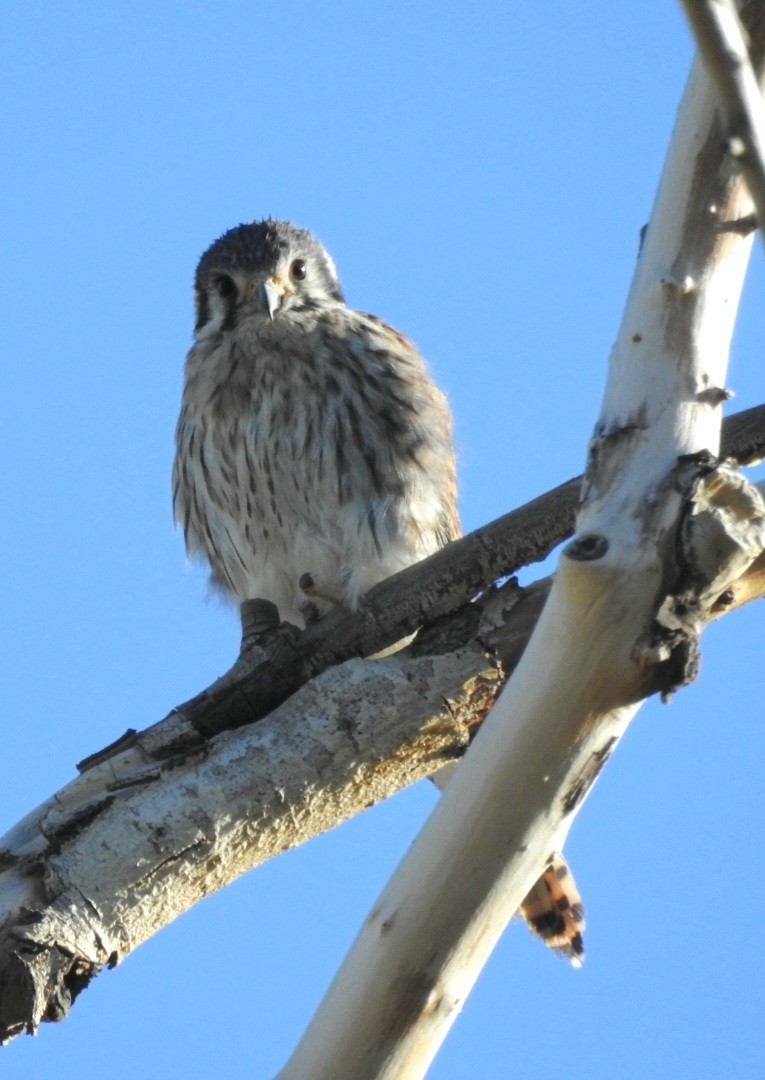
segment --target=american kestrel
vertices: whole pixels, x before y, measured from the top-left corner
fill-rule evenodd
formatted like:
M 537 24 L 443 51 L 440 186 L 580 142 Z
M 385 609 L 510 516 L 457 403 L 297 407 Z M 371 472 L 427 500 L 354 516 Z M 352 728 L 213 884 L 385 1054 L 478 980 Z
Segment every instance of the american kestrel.
M 303 625 L 308 581 L 312 600 L 321 612 L 341 602 L 352 607 L 372 585 L 429 555 L 459 535 L 452 419 L 446 398 L 430 377 L 424 360 L 408 339 L 376 317 L 347 307 L 332 257 L 310 233 L 284 221 L 270 220 L 236 226 L 213 243 L 199 261 L 195 281 L 196 314 L 195 339 L 187 357 L 173 473 L 173 508 L 190 556 L 201 556 L 210 564 L 212 583 L 238 602 L 256 599 L 272 601 L 283 620 Z M 560 859 L 547 870 L 520 908 L 533 931 L 575 962 L 581 956 L 581 904 L 575 889 L 567 901 L 565 864 Z
M 352 606 L 370 586 L 428 555 L 459 535 L 451 412 L 445 397 L 430 378 L 423 358 L 407 339 L 376 317 L 347 307 L 332 258 L 311 234 L 289 223 L 271 219 L 230 229 L 205 252 L 197 267 L 195 341 L 187 357 L 181 411 L 176 434 L 173 494 L 175 519 L 183 528 L 188 554 L 203 556 L 210 564 L 214 584 L 240 602 L 255 598 L 273 601 L 282 619 L 302 626 L 306 594 L 300 583 L 311 578 L 314 601 L 322 611 L 339 602 Z

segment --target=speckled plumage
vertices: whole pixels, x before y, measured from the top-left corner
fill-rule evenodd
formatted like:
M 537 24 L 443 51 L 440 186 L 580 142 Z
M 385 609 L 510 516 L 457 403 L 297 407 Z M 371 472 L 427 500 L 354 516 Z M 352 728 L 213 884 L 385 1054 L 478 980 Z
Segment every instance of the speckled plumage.
M 187 357 L 173 473 L 173 514 L 183 528 L 188 553 L 208 560 L 214 583 L 239 602 L 257 597 L 275 602 L 283 619 L 301 624 L 305 595 L 298 584 L 302 575 L 311 574 L 320 611 L 340 601 L 352 605 L 373 584 L 433 552 L 459 534 L 451 414 L 445 397 L 428 376 L 425 362 L 409 341 L 376 317 L 347 308 L 332 260 L 315 238 L 289 223 L 270 220 L 233 228 L 213 244 L 201 258 L 195 278 L 197 318 L 194 343 Z
M 237 601 L 259 598 L 274 601 L 282 618 L 302 625 L 306 596 L 299 579 L 310 574 L 315 587 L 311 602 L 324 611 L 334 603 L 355 604 L 361 594 L 377 582 L 429 554 L 459 535 L 451 412 L 445 398 L 429 377 L 424 360 L 408 340 L 376 317 L 347 308 L 332 259 L 312 235 L 288 223 L 270 220 L 233 228 L 206 250 L 197 267 L 195 342 L 187 356 L 173 472 L 173 503 L 176 522 L 183 527 L 188 555 L 207 559 L 214 584 Z M 581 901 L 565 862 L 558 856 L 526 897 L 520 910 L 532 930 L 557 952 L 578 965 L 583 957 Z M 293 273 L 303 263 L 304 277 Z

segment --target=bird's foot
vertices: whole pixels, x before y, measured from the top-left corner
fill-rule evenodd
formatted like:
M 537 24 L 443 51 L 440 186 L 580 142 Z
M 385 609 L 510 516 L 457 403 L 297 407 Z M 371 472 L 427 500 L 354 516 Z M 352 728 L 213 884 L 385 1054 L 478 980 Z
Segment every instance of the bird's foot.
M 341 602 L 341 599 L 323 586 L 315 577 L 312 573 L 307 572 L 300 575 L 298 582 L 299 587 L 306 596 L 327 602 L 334 606 L 338 606 Z

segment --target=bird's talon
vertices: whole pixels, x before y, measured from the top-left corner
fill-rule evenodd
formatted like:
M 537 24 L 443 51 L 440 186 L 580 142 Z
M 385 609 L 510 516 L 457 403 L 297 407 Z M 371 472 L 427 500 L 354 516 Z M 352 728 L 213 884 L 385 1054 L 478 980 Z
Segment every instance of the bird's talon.
M 316 624 L 321 619 L 321 613 L 317 605 L 312 601 L 309 600 L 300 605 L 300 611 L 304 618 L 306 627 Z

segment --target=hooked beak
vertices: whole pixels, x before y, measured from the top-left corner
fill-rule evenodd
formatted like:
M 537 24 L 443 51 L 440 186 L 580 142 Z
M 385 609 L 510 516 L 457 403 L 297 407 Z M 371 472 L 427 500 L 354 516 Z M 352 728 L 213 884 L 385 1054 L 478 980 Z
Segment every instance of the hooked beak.
M 255 296 L 258 300 L 268 312 L 270 320 L 273 320 L 275 312 L 279 309 L 284 298 L 283 292 L 268 281 L 257 287 L 255 291 Z

